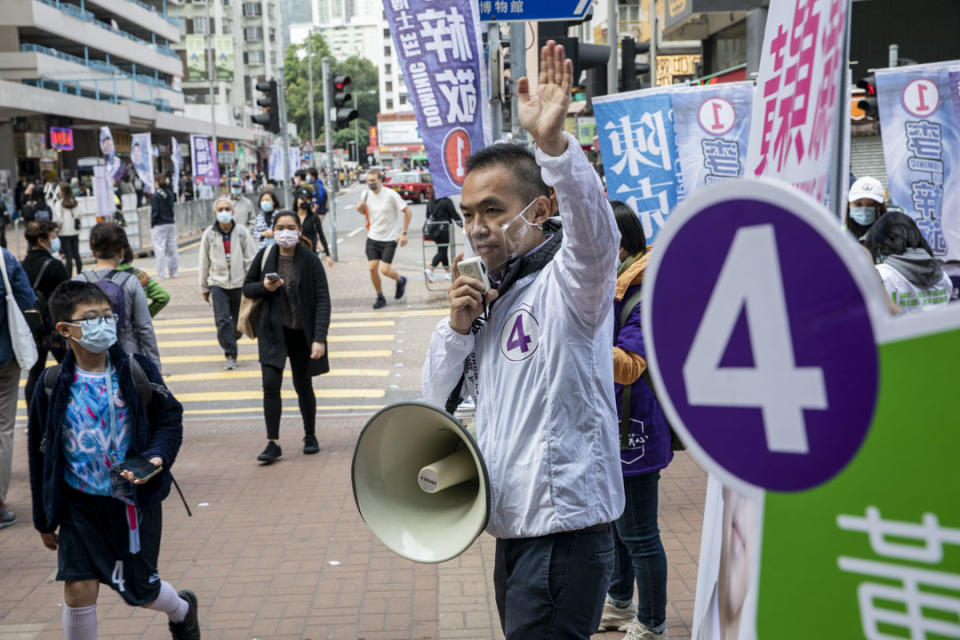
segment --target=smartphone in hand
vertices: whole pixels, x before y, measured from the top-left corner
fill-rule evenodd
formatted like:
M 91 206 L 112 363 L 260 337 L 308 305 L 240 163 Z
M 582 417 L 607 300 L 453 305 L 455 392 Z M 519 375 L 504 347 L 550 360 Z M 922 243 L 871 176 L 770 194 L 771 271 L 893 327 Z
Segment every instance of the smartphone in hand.
M 156 466 L 142 457 L 136 456 L 125 460 L 115 465 L 112 471 L 118 475 L 124 471 L 130 471 L 136 479 L 145 482 L 149 480 L 162 471 L 162 466 Z
M 265 279 L 272 282 L 275 281 L 279 280 L 280 278 L 279 274 L 275 272 L 265 273 Z

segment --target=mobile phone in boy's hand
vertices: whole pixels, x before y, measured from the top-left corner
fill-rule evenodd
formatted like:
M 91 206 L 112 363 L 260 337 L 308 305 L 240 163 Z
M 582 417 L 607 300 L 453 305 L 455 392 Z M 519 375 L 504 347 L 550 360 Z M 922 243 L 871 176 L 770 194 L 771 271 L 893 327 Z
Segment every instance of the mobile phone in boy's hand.
M 162 466 L 157 466 L 141 457 L 137 456 L 127 459 L 115 465 L 113 471 L 118 475 L 125 471 L 130 471 L 133 475 L 135 480 L 146 482 L 162 471 Z
M 275 272 L 265 273 L 265 279 L 272 282 L 275 281 L 279 280 L 280 278 L 279 274 Z

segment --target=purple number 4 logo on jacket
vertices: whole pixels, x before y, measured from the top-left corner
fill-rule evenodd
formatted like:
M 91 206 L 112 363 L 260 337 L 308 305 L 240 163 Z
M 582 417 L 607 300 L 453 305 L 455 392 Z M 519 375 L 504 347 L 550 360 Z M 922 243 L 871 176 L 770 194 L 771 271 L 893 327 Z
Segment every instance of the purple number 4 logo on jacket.
M 539 343 L 539 323 L 526 307 L 521 307 L 510 314 L 501 331 L 500 342 L 501 350 L 508 360 L 515 362 L 519 362 L 527 359 L 536 351 Z

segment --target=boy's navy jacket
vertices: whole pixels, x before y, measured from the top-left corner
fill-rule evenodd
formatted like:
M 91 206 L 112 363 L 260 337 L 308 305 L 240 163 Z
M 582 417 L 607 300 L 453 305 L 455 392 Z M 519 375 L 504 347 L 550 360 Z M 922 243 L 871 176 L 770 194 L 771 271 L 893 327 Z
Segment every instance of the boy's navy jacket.
M 148 407 L 144 407 L 130 371 L 129 357 L 117 343 L 109 349 L 109 362 L 117 370 L 120 390 L 130 408 L 131 442 L 127 457 L 139 456 L 145 459 L 160 457 L 164 463 L 162 472 L 136 489 L 136 504 L 142 508 L 158 504 L 169 494 L 171 481 L 170 471 L 182 441 L 182 406 L 165 387 L 158 369 L 147 357 L 133 354 L 151 383 L 153 393 Z M 43 379 L 37 383 L 30 406 L 28 429 L 28 446 L 34 525 L 42 533 L 54 532 L 59 525 L 62 512 L 65 481 L 65 466 L 62 447 L 63 420 L 70 397 L 69 391 L 74 379 L 76 363 L 72 350 L 68 350 L 62 362 L 59 374 L 48 400 Z

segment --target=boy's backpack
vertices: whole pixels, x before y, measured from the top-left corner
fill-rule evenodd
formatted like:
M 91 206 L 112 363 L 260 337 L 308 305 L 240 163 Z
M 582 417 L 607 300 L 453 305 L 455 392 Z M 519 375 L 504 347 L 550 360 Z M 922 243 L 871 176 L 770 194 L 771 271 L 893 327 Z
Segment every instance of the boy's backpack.
M 48 221 L 52 219 L 52 214 L 50 210 L 48 205 L 44 202 L 45 203 L 38 203 L 35 208 L 33 214 L 33 220 L 42 221 Z
M 89 276 L 90 272 L 86 271 L 82 272 L 84 279 L 88 282 L 93 282 L 101 288 L 110 300 L 113 311 L 117 319 L 117 330 L 118 336 L 122 332 L 126 324 L 126 313 L 125 296 L 123 287 L 128 279 L 135 276 L 127 272 L 123 272 L 112 268 L 102 279 L 94 281 Z M 113 275 L 119 274 L 124 277 L 118 281 L 113 280 Z

